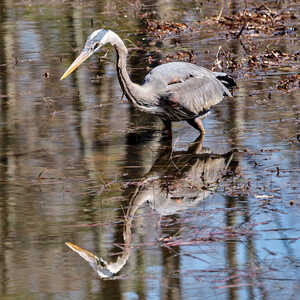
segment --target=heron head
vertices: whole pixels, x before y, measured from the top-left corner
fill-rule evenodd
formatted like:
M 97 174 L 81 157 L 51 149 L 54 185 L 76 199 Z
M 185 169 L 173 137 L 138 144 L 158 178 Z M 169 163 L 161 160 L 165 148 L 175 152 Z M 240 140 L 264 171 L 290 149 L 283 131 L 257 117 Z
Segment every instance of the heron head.
M 70 66 L 65 72 L 60 79 L 61 81 L 65 78 L 70 74 L 86 60 L 92 55 L 98 51 L 103 46 L 108 43 L 114 44 L 113 43 L 113 39 L 116 34 L 110 30 L 100 29 L 95 31 L 88 36 L 87 40 L 83 49 L 79 56 L 78 56 Z
M 79 254 L 83 259 L 87 261 L 90 265 L 96 272 L 99 276 L 101 278 L 109 278 L 114 276 L 115 274 L 109 270 L 109 265 L 105 260 L 100 257 L 98 257 L 92 253 L 85 249 L 81 248 L 78 246 L 69 242 L 65 244 L 75 252 Z

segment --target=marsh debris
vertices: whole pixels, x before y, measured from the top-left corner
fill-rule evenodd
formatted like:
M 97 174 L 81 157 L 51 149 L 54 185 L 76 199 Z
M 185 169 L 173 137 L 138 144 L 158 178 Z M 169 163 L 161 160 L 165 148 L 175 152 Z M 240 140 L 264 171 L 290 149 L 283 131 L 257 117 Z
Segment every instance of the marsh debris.
M 236 38 L 240 37 L 240 34 L 260 37 L 265 36 L 272 36 L 288 34 L 295 32 L 298 29 L 289 24 L 297 19 L 296 15 L 292 12 L 288 10 L 278 10 L 276 11 L 269 8 L 263 4 L 262 5 L 238 11 L 235 15 L 230 16 L 216 17 L 207 20 L 208 23 L 217 23 L 225 27 L 229 30 L 229 34 Z
M 277 88 L 278 89 L 282 91 L 286 91 L 290 92 L 292 90 L 300 87 L 300 74 L 296 74 L 298 75 L 294 75 L 288 76 L 288 78 L 282 80 L 278 83 Z
M 154 52 L 159 52 L 160 58 L 159 63 L 165 63 L 173 61 L 183 61 L 195 63 L 197 55 L 196 50 L 176 49 L 181 42 L 178 36 L 201 31 L 204 26 L 221 27 L 220 35 L 225 35 L 226 39 L 238 39 L 244 51 L 237 54 L 228 49 L 224 45 L 219 47 L 212 69 L 214 71 L 230 72 L 237 77 L 248 77 L 257 76 L 257 71 L 264 72 L 268 72 L 276 68 L 289 68 L 287 73 L 299 68 L 299 52 L 291 53 L 287 50 L 283 51 L 279 44 L 275 43 L 284 35 L 293 34 L 298 30 L 295 26 L 297 19 L 294 11 L 288 8 L 273 7 L 271 8 L 264 4 L 248 4 L 244 9 L 240 9 L 233 15 L 221 15 L 210 17 L 199 21 L 183 23 L 175 22 L 166 22 L 150 19 L 144 21 L 146 25 L 145 32 L 151 39 L 150 44 L 159 41 L 163 44 L 163 38 L 173 38 L 176 47 L 174 51 L 163 56 L 160 50 L 154 50 Z M 287 78 L 285 78 L 277 84 L 277 89 L 285 92 L 290 91 L 299 87 L 299 75 L 292 74 Z M 152 56 L 147 62 L 152 65 Z
M 146 33 L 151 35 L 157 38 L 161 38 L 167 35 L 177 35 L 184 31 L 188 29 L 189 27 L 188 25 L 184 23 L 170 22 L 162 22 L 155 20 L 145 20 L 146 26 Z
M 265 46 L 263 49 L 263 45 L 259 43 L 255 43 L 249 39 L 241 43 L 244 50 L 244 55 L 237 56 L 228 49 L 224 47 L 220 47 L 217 53 L 212 69 L 213 71 L 217 70 L 235 72 L 239 73 L 241 77 L 250 77 L 256 75 L 257 71 L 267 72 L 274 69 L 281 68 L 281 69 L 285 68 L 289 72 L 298 68 L 298 53 L 288 53 L 270 46 Z M 279 82 L 277 88 L 281 90 L 289 90 L 292 88 L 299 88 L 299 74 L 292 74 L 286 79 Z M 251 75 L 252 72 L 255 75 Z

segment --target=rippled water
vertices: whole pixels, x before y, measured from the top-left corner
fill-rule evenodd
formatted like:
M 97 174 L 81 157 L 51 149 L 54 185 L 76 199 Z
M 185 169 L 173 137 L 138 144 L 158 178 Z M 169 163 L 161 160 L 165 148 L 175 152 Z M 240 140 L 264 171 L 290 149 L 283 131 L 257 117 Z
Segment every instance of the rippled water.
M 113 50 L 104 58 L 93 57 L 64 81 L 58 80 L 80 51 L 87 35 L 97 28 L 109 28 L 119 33 L 130 49 L 129 65 L 133 80 L 140 83 L 146 73 L 150 55 L 157 64 L 160 59 L 181 49 L 194 50 L 196 63 L 211 68 L 220 44 L 239 56 L 243 50 L 238 40 L 226 40 L 210 27 L 202 26 L 197 33 L 183 33 L 175 38 L 181 42 L 178 47 L 173 38 L 165 38 L 162 43 L 153 45 L 145 33 L 141 17 L 151 13 L 155 19 L 184 22 L 193 22 L 219 13 L 222 2 L 196 1 L 140 1 L 87 1 L 0 1 L 0 8 L 0 102 L 0 276 L 1 280 L 0 299 L 218 299 L 299 299 L 300 235 L 300 180 L 299 107 L 300 89 L 287 93 L 276 88 L 279 81 L 285 78 L 281 70 L 266 71 L 247 76 L 236 73 L 239 88 L 234 92 L 234 97 L 219 104 L 204 122 L 206 133 L 202 147 L 192 144 L 199 134 L 184 122 L 174 124 L 172 145 L 160 136 L 160 120 L 136 111 L 125 101 L 121 101 L 122 95 L 115 70 Z M 85 261 L 67 247 L 64 242 L 70 242 L 90 251 L 110 262 L 125 254 L 128 261 L 115 278 L 102 280 Z M 267 45 L 277 46 L 283 51 L 299 52 L 299 34 L 263 41 Z M 282 7 L 289 7 L 299 16 L 299 1 L 282 1 Z M 233 149 L 239 149 L 233 155 L 221 156 L 211 155 L 227 153 Z M 124 244 L 123 231 L 129 242 Z

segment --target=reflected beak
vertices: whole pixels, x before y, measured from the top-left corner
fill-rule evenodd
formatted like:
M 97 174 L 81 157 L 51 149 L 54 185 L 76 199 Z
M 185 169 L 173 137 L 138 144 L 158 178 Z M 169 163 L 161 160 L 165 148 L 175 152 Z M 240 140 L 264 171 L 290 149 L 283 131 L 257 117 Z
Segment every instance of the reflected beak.
M 60 79 L 61 80 L 65 79 L 69 74 L 70 74 L 86 60 L 94 53 L 91 51 L 82 51 L 81 53 L 70 66 L 62 76 Z
M 85 249 L 81 248 L 78 246 L 69 242 L 64 243 L 75 252 L 77 253 L 87 261 L 92 264 L 93 264 L 97 265 L 97 261 L 100 259 L 97 256 L 90 252 Z

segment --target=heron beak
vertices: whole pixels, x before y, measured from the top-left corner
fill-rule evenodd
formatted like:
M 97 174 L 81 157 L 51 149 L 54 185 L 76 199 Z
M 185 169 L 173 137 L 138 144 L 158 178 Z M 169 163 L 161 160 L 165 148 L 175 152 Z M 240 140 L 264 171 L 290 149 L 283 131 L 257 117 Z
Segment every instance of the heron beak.
M 78 246 L 69 242 L 64 243 L 75 252 L 77 253 L 87 261 L 90 263 L 95 264 L 97 264 L 98 258 L 98 257 L 94 255 L 94 254 L 90 252 L 85 249 L 81 248 Z
M 69 75 L 76 69 L 86 60 L 94 53 L 91 51 L 85 51 L 85 50 L 81 52 L 81 53 L 70 66 L 65 72 L 60 79 L 61 80 L 65 79 L 68 75 Z

